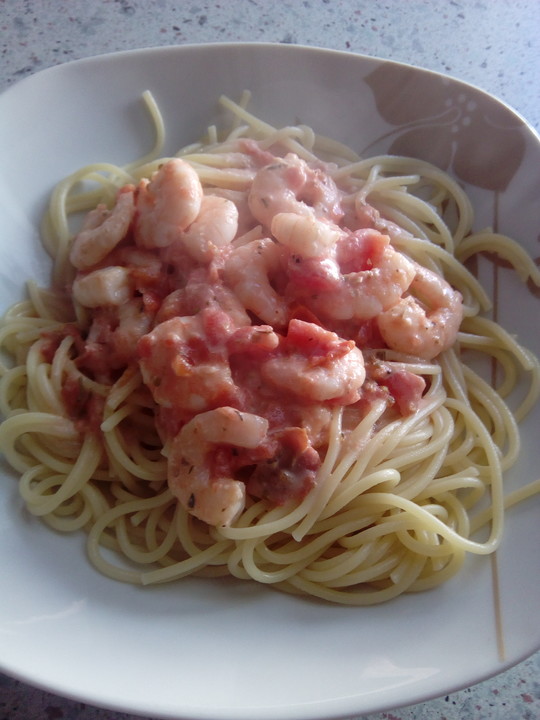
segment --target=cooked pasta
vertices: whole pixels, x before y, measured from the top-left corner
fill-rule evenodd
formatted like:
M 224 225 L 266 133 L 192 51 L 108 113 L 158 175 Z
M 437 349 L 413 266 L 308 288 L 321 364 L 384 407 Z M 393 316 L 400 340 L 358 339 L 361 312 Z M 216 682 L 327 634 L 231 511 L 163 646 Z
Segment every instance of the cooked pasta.
M 58 531 L 88 533 L 88 556 L 98 570 L 114 579 L 144 585 L 174 581 L 189 575 L 251 579 L 286 591 L 344 604 L 367 605 L 440 585 L 458 572 L 468 554 L 492 555 L 503 539 L 505 508 L 540 491 L 539 481 L 505 497 L 502 475 L 516 462 L 520 446 L 519 424 L 538 399 L 540 378 L 537 358 L 487 315 L 490 299 L 464 262 L 487 249 L 495 250 L 526 280 L 540 285 L 540 271 L 515 241 L 488 231 L 473 232 L 473 209 L 463 190 L 448 175 L 423 161 L 384 155 L 367 159 L 302 125 L 277 129 L 247 111 L 246 101 L 220 100 L 233 119 L 226 130 L 211 126 L 205 139 L 179 151 L 175 157 L 163 157 L 164 127 L 150 92 L 144 95 L 157 129 L 153 152 L 124 168 L 102 163 L 82 168 L 56 186 L 43 225 L 44 243 L 54 262 L 50 289 L 28 283 L 28 298 L 7 310 L 0 327 L 0 345 L 11 361 L 2 367 L 0 382 L 0 449 L 19 476 L 19 491 L 28 511 Z

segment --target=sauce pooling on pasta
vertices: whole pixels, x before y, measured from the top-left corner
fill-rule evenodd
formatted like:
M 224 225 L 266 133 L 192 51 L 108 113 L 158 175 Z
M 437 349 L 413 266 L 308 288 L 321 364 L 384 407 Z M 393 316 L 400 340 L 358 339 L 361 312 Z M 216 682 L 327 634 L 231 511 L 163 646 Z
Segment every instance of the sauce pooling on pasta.
M 343 406 L 356 425 L 368 412 L 374 399 L 383 399 L 390 414 L 408 415 L 418 410 L 425 387 L 424 377 L 406 369 L 396 369 L 379 359 L 379 351 L 390 347 L 428 361 L 453 344 L 462 318 L 461 296 L 442 277 L 421 267 L 392 246 L 389 236 L 377 229 L 378 214 L 351 192 L 336 185 L 322 163 L 311 164 L 291 153 L 275 157 L 252 142 L 239 141 L 236 151 L 241 166 L 252 178 L 241 197 L 204 188 L 192 165 L 176 157 L 163 164 L 150 179 L 121 188 L 111 210 L 101 206 L 89 213 L 71 248 L 70 261 L 77 270 L 71 290 L 75 302 L 87 310 L 87 325 L 78 341 L 77 365 L 94 379 L 110 383 L 119 372 L 136 363 L 157 407 L 157 424 L 168 455 L 168 482 L 172 491 L 190 513 L 212 525 L 229 525 L 244 511 L 247 496 L 280 505 L 292 500 L 301 501 L 314 486 L 327 447 L 332 411 Z

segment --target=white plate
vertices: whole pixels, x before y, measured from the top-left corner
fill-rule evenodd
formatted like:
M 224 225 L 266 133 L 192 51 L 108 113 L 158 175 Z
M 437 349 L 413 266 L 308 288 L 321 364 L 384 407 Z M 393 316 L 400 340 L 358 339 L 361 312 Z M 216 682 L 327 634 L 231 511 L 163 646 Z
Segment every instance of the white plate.
M 457 578 L 435 592 L 403 597 L 377 608 L 350 609 L 284 596 L 267 588 L 239 582 L 186 580 L 167 587 L 138 589 L 100 577 L 86 562 L 83 537 L 59 537 L 23 512 L 12 474 L 6 471 L 0 489 L 0 667 L 8 673 L 57 693 L 107 707 L 159 717 L 273 720 L 320 718 L 359 714 L 414 703 L 475 683 L 529 656 L 540 646 L 540 629 L 536 615 L 540 602 L 538 498 L 510 512 L 505 540 L 498 557 L 506 658 L 497 657 L 490 559 L 471 559 Z M 139 96 L 151 88 L 163 112 L 168 132 L 167 151 L 197 138 L 215 112 L 217 96 L 224 92 L 236 99 L 245 87 L 254 91 L 253 109 L 275 125 L 300 121 L 369 153 L 395 148 L 413 153 L 430 149 L 469 187 L 479 214 L 478 227 L 497 221 L 499 229 L 519 238 L 534 256 L 538 255 L 540 164 L 540 140 L 523 121 L 495 99 L 468 85 L 422 70 L 349 54 L 290 46 L 248 44 L 180 47 L 123 53 L 56 67 L 27 79 L 0 96 L 0 306 L 4 308 L 20 295 L 27 276 L 46 282 L 49 269 L 39 245 L 38 222 L 47 197 L 56 181 L 85 163 L 102 160 L 127 163 L 151 147 L 151 129 Z M 508 272 L 499 269 L 499 309 L 503 323 L 539 352 L 538 297 L 521 288 L 518 300 Z M 519 467 L 508 476 L 510 485 L 535 478 L 538 470 L 539 411 L 526 424 Z

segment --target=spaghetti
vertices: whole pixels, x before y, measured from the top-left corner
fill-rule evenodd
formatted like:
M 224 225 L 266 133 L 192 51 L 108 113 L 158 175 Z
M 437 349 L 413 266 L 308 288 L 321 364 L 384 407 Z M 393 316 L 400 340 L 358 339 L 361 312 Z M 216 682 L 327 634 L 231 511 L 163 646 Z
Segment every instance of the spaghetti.
M 2 369 L 0 384 L 0 449 L 20 477 L 19 488 L 27 509 L 58 531 L 86 530 L 90 560 L 100 572 L 118 580 L 145 585 L 173 581 L 191 574 L 213 577 L 229 575 L 344 604 L 367 605 L 440 585 L 458 572 L 467 554 L 491 555 L 502 541 L 505 508 L 540 491 L 538 481 L 505 498 L 502 477 L 519 455 L 519 424 L 539 397 L 540 377 L 538 361 L 500 326 L 482 315 L 490 306 L 485 292 L 463 263 L 473 255 L 493 247 L 526 279 L 540 285 L 540 272 L 514 240 L 487 232 L 472 233 L 473 209 L 460 187 L 445 173 L 424 162 L 391 156 L 360 159 L 353 151 L 302 126 L 275 129 L 226 97 L 220 101 L 234 119 L 225 136 L 212 126 L 205 141 L 182 149 L 174 159 L 162 157 L 164 125 L 150 93 L 144 95 L 156 126 L 156 145 L 148 157 L 123 168 L 101 163 L 83 168 L 57 185 L 43 224 L 44 243 L 54 262 L 52 287 L 44 290 L 29 282 L 29 298 L 7 310 L 0 328 L 0 346 L 13 361 Z M 482 376 L 494 361 L 504 374 L 496 390 Z M 406 329 L 419 313 L 423 330 L 414 338 Z M 171 187 L 189 193 L 183 203 L 169 202 Z M 72 219 L 92 210 L 76 233 Z M 220 508 L 214 513 L 218 483 Z

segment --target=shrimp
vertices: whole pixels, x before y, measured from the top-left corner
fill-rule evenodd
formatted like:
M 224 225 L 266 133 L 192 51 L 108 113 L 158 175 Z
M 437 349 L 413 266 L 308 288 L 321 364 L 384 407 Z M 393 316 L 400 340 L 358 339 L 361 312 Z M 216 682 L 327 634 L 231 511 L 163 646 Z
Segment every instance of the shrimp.
M 244 483 L 231 477 L 213 462 L 213 454 L 223 445 L 252 449 L 258 447 L 266 437 L 268 430 L 268 420 L 255 414 L 240 411 L 231 407 L 223 406 L 197 415 L 184 426 L 171 442 L 168 460 L 168 481 L 170 489 L 189 513 L 212 526 L 228 526 L 235 521 L 244 509 L 246 492 Z
M 332 250 L 343 233 L 337 226 L 309 215 L 302 215 L 295 213 L 278 213 L 273 217 L 271 225 L 271 232 L 279 243 L 289 248 L 292 253 L 297 254 L 305 258 L 321 257 Z
M 144 180 L 138 185 L 137 208 L 138 213 L 135 224 L 135 240 L 138 245 L 148 249 L 168 246 L 180 238 L 181 234 L 195 221 L 200 212 L 203 195 L 202 185 L 196 172 L 190 164 L 178 158 L 173 158 L 160 167 L 153 175 L 150 181 Z
M 322 402 L 339 399 L 342 404 L 351 404 L 359 399 L 359 392 L 366 376 L 362 352 L 356 347 L 354 341 L 344 340 L 334 333 L 314 324 L 298 320 L 291 320 L 283 352 L 261 364 L 261 376 L 265 381 L 306 401 Z
M 184 287 L 175 290 L 165 297 L 156 315 L 156 324 L 177 316 L 184 316 L 195 315 L 205 308 L 218 308 L 225 312 L 231 319 L 236 326 L 250 325 L 251 320 L 243 305 L 231 289 L 224 285 L 219 278 L 213 278 L 206 268 L 200 268 L 191 272 Z
M 266 323 L 275 326 L 284 326 L 287 320 L 288 310 L 287 303 L 271 285 L 270 276 L 280 270 L 280 248 L 271 238 L 265 238 L 261 240 L 256 240 L 235 249 L 226 260 L 224 267 L 224 279 L 245 307 Z
M 73 283 L 72 288 L 73 296 L 83 307 L 92 308 L 103 306 L 116 306 L 121 305 L 130 299 L 132 292 L 129 281 L 129 270 L 121 266 L 110 266 L 105 268 L 98 269 L 85 274 L 78 274 Z
M 415 276 L 410 287 L 417 297 L 408 295 L 379 315 L 377 321 L 380 332 L 384 340 L 389 347 L 400 352 L 430 360 L 449 348 L 454 344 L 463 316 L 462 296 L 449 285 L 443 277 L 428 269 L 416 264 Z
M 282 212 L 325 217 L 336 223 L 344 216 L 341 207 L 341 193 L 331 177 L 321 169 L 312 168 L 303 160 L 293 154 L 287 154 L 283 159 L 279 158 L 259 170 L 254 177 L 248 199 L 249 206 L 252 214 L 258 222 L 269 228 L 275 215 Z
M 236 205 L 231 200 L 213 195 L 205 195 L 202 199 L 200 211 L 197 217 L 181 236 L 183 244 L 190 256 L 195 260 L 201 263 L 209 263 L 222 247 L 229 245 L 235 237 L 238 229 L 238 211 Z
M 137 347 L 139 363 L 144 381 L 151 391 L 156 402 L 163 407 L 182 411 L 199 412 L 211 409 L 227 402 L 237 401 L 238 390 L 232 378 L 224 343 L 226 339 L 233 331 L 233 323 L 227 314 L 216 309 L 209 308 L 193 316 L 171 318 L 156 326 L 139 340 Z M 219 334 L 214 338 L 211 333 Z
M 407 257 L 393 248 L 388 237 L 371 228 L 347 234 L 343 232 L 334 245 L 328 242 L 327 251 L 317 257 L 296 253 L 289 264 L 288 271 L 290 283 L 288 290 L 321 317 L 337 320 L 370 320 L 397 303 L 408 288 L 415 275 L 415 265 Z M 314 246 L 322 252 L 322 244 L 319 239 L 324 229 L 322 221 L 314 221 L 318 226 L 322 224 L 323 228 L 315 227 L 311 236 L 307 232 L 301 241 L 308 246 L 312 236 Z
M 256 224 L 256 220 L 253 217 L 249 208 L 248 199 L 248 190 L 237 190 L 226 188 L 222 188 L 214 187 L 211 192 L 213 197 L 220 197 L 230 201 L 235 205 L 238 215 L 237 225 L 238 224 L 236 237 L 242 236 L 253 229 Z
M 81 230 L 74 238 L 70 252 L 70 260 L 73 266 L 79 270 L 87 270 L 99 263 L 114 249 L 127 234 L 135 213 L 134 188 L 130 186 L 126 186 L 118 192 L 115 205 L 110 211 L 103 203 L 99 205 L 87 215 Z
M 133 363 L 139 339 L 149 331 L 151 323 L 151 317 L 145 312 L 141 298 L 134 297 L 118 306 L 101 306 L 93 310 L 91 323 L 84 341 L 83 351 L 78 355 L 77 362 L 78 367 L 90 372 L 98 382 L 113 383 L 112 377 L 115 371 Z
M 341 320 L 368 320 L 377 316 L 382 312 L 395 304 L 410 285 L 414 276 L 414 265 L 408 258 L 388 244 L 383 249 L 376 266 L 368 269 L 343 274 L 337 292 L 331 293 L 326 298 L 322 292 L 319 299 L 324 303 L 324 314 L 329 317 Z M 317 309 L 321 309 L 321 304 L 316 302 Z

